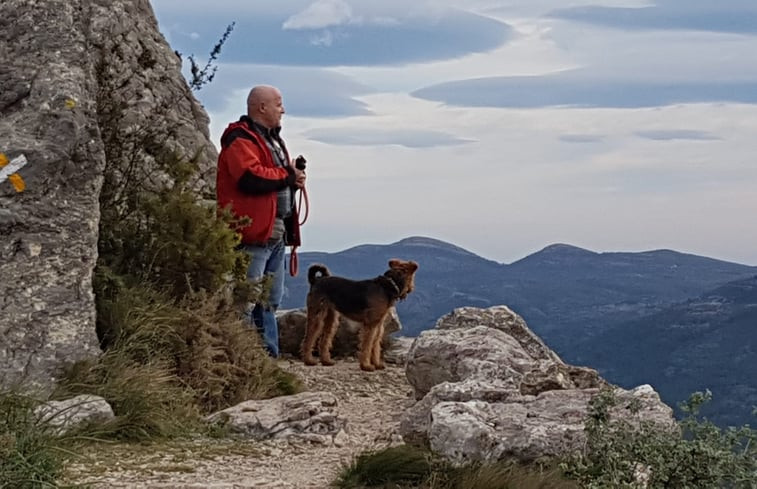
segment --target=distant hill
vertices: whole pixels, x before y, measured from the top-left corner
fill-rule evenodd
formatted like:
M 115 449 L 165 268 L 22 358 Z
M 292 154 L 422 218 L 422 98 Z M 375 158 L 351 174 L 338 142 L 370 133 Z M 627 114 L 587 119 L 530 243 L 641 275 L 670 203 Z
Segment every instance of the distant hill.
M 757 276 L 730 282 L 698 297 L 673 305 L 658 313 L 638 319 L 608 326 L 599 334 L 580 345 L 585 361 L 600 370 L 607 379 L 625 387 L 649 382 L 660 392 L 667 403 L 674 405 L 693 391 L 709 389 L 713 392 L 713 402 L 702 411 L 724 425 L 739 425 L 749 422 L 753 425 L 756 419 L 750 415 L 752 407 L 757 407 Z
M 508 265 L 489 260 L 449 243 L 426 237 L 410 237 L 389 245 L 362 245 L 336 253 L 303 253 L 299 254 L 300 274 L 297 278 L 286 277 L 287 290 L 282 307 L 291 308 L 303 307 L 308 287 L 306 277 L 310 263 L 324 263 L 335 274 L 353 278 L 370 278 L 384 272 L 389 258 L 413 259 L 421 265 L 416 277 L 416 291 L 397 307 L 406 336 L 414 336 L 431 327 L 439 317 L 460 306 L 484 307 L 506 304 L 524 317 L 530 326 L 545 342 L 568 362 L 602 368 L 610 381 L 621 383 L 631 379 L 620 375 L 630 361 L 626 356 L 612 354 L 644 343 L 632 333 L 609 349 L 602 347 L 602 342 L 622 331 L 628 332 L 642 324 L 661 324 L 673 308 L 689 300 L 694 301 L 729 283 L 757 276 L 757 267 L 750 266 L 667 250 L 659 250 L 635 253 L 598 253 L 565 244 L 554 244 Z M 656 384 L 670 405 L 684 399 L 691 392 L 701 389 L 701 382 L 683 381 L 674 390 L 661 381 L 664 374 L 650 366 L 658 363 L 651 362 L 642 379 L 632 382 Z M 696 366 L 701 364 L 696 354 L 687 355 L 685 348 L 675 360 Z M 675 337 L 668 343 L 658 335 L 648 334 L 650 341 L 660 345 L 675 343 Z M 712 358 L 728 358 L 732 352 L 716 348 Z M 757 318 L 757 311 L 745 308 L 746 318 Z M 718 385 L 725 385 L 730 374 L 725 372 Z M 609 357 L 598 356 L 597 351 L 607 351 Z M 659 356 L 666 352 L 661 348 L 653 351 Z M 751 345 L 757 350 L 757 340 L 752 340 Z M 749 384 L 757 389 L 757 379 Z
M 632 253 L 615 252 L 597 253 L 566 245 L 552 245 L 506 267 L 504 282 L 519 291 L 522 301 L 517 298 L 511 303 L 533 326 L 537 332 L 557 342 L 556 351 L 567 358 L 576 358 L 571 354 L 572 337 L 577 330 L 584 335 L 592 335 L 609 324 L 627 321 L 661 311 L 671 304 L 698 296 L 722 284 L 757 274 L 757 267 L 753 267 L 669 250 L 660 250 Z

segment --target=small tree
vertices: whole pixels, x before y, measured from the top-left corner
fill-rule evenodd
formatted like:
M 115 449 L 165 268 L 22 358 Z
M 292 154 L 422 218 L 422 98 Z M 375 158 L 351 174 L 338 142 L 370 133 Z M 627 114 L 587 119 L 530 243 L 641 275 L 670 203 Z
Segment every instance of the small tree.
M 199 90 L 205 85 L 209 83 L 213 80 L 218 67 L 214 64 L 221 52 L 222 46 L 226 43 L 236 23 L 232 22 L 226 29 L 222 36 L 210 52 L 208 60 L 202 68 L 198 65 L 193 55 L 189 55 L 191 79 L 189 81 L 189 85 L 192 90 Z M 182 53 L 177 53 L 180 57 Z
M 695 393 L 680 407 L 686 415 L 679 424 L 681 432 L 667 431 L 652 423 L 639 422 L 639 426 L 633 426 L 627 421 L 610 419 L 609 409 L 617 402 L 612 390 L 605 390 L 593 399 L 586 425 L 587 443 L 584 451 L 561 464 L 567 474 L 581 482 L 586 488 L 627 488 L 638 487 L 661 488 L 754 488 L 757 484 L 757 433 L 747 426 L 722 430 L 712 423 L 698 417 L 700 406 L 711 399 L 711 393 Z

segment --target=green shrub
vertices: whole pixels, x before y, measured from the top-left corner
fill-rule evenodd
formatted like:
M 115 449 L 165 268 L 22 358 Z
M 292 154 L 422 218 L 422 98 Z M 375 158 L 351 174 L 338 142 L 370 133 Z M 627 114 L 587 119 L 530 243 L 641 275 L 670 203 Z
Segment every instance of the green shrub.
M 217 294 L 213 295 L 203 292 L 188 295 L 179 305 L 179 320 L 176 330 L 187 346 L 187 354 L 179 359 L 176 366 L 177 375 L 193 390 L 197 402 L 203 412 L 212 412 L 246 400 L 268 398 L 284 394 L 293 394 L 302 390 L 302 381 L 282 371 L 263 349 L 257 331 L 239 318 L 238 310 Z
M 99 249 L 101 258 L 98 265 L 108 267 L 114 274 L 127 276 L 138 283 L 149 282 L 179 300 L 192 290 L 205 290 L 214 292 L 226 286 L 244 285 L 249 258 L 247 254 L 235 249 L 239 243 L 238 234 L 233 231 L 234 223 L 229 214 L 218 214 L 215 206 L 202 203 L 188 181 L 194 170 L 185 175 L 184 163 L 178 155 L 169 153 L 156 161 L 169 178 L 159 189 L 152 188 L 155 182 L 138 189 L 129 189 L 138 196 L 119 202 L 120 194 L 113 194 L 113 202 L 105 202 L 106 196 L 101 197 L 101 205 L 108 207 L 102 211 Z
M 592 401 L 590 415 L 586 423 L 587 443 L 584 451 L 562 464 L 568 474 L 588 488 L 624 488 L 639 487 L 639 478 L 645 478 L 648 488 L 757 488 L 757 433 L 748 426 L 723 430 L 707 420 L 698 418 L 699 407 L 711 398 L 710 393 L 695 393 L 681 408 L 687 414 L 680 423 L 681 433 L 665 430 L 653 424 L 641 423 L 637 428 L 623 420 L 610 420 L 609 409 L 617 402 L 610 390 L 603 392 Z

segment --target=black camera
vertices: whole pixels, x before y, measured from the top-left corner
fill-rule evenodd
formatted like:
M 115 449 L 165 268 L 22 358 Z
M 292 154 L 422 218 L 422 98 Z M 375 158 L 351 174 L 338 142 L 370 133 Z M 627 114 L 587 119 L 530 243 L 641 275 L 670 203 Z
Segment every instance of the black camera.
M 305 158 L 301 155 L 295 159 L 295 167 L 299 170 L 304 171 L 306 168 L 306 164 L 307 162 Z

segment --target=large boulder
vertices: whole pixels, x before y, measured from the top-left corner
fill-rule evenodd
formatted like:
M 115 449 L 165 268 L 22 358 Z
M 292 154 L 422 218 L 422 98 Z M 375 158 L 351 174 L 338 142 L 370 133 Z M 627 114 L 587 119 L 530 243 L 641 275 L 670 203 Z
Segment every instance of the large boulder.
M 2 0 L 0 10 L 0 152 L 13 159 L 23 154 L 29 163 L 17 172 L 25 183 L 25 190 L 18 192 L 8 181 L 0 182 L 0 380 L 0 385 L 22 381 L 42 387 L 52 384 L 61 365 L 99 353 L 96 331 L 92 274 L 97 258 L 100 192 L 104 173 L 114 149 L 110 141 L 103 141 L 103 134 L 112 133 L 106 124 L 123 124 L 135 131 L 149 125 L 154 131 L 163 131 L 166 146 L 186 156 L 197 156 L 204 178 L 197 188 L 210 189 L 216 152 L 208 137 L 208 117 L 193 95 L 181 73 L 181 61 L 160 33 L 152 8 L 147 0 Z M 138 148 L 137 156 L 150 158 L 153 148 Z
M 307 320 L 307 314 L 306 309 L 279 310 L 277 317 L 279 328 L 279 346 L 282 354 L 300 357 L 301 342 L 304 337 Z M 355 356 L 358 350 L 358 341 L 361 324 L 340 315 L 339 324 L 332 346 L 332 355 L 336 357 Z M 388 348 L 391 342 L 391 335 L 402 329 L 398 314 L 395 307 L 391 307 L 384 323 L 384 338 L 382 344 L 382 348 Z
M 419 401 L 404 414 L 400 429 L 405 442 L 429 447 L 434 451 L 456 462 L 489 461 L 512 456 L 527 461 L 543 457 L 565 455 L 582 447 L 586 440 L 584 430 L 591 400 L 604 389 L 612 389 L 619 402 L 610 410 L 611 415 L 637 425 L 642 421 L 657 423 L 661 429 L 676 429 L 672 411 L 649 385 L 629 391 L 612 386 L 591 369 L 566 364 L 530 331 L 522 318 L 504 305 L 487 309 L 460 308 L 439 320 L 435 329 L 422 332 L 408 352 L 406 375 Z

